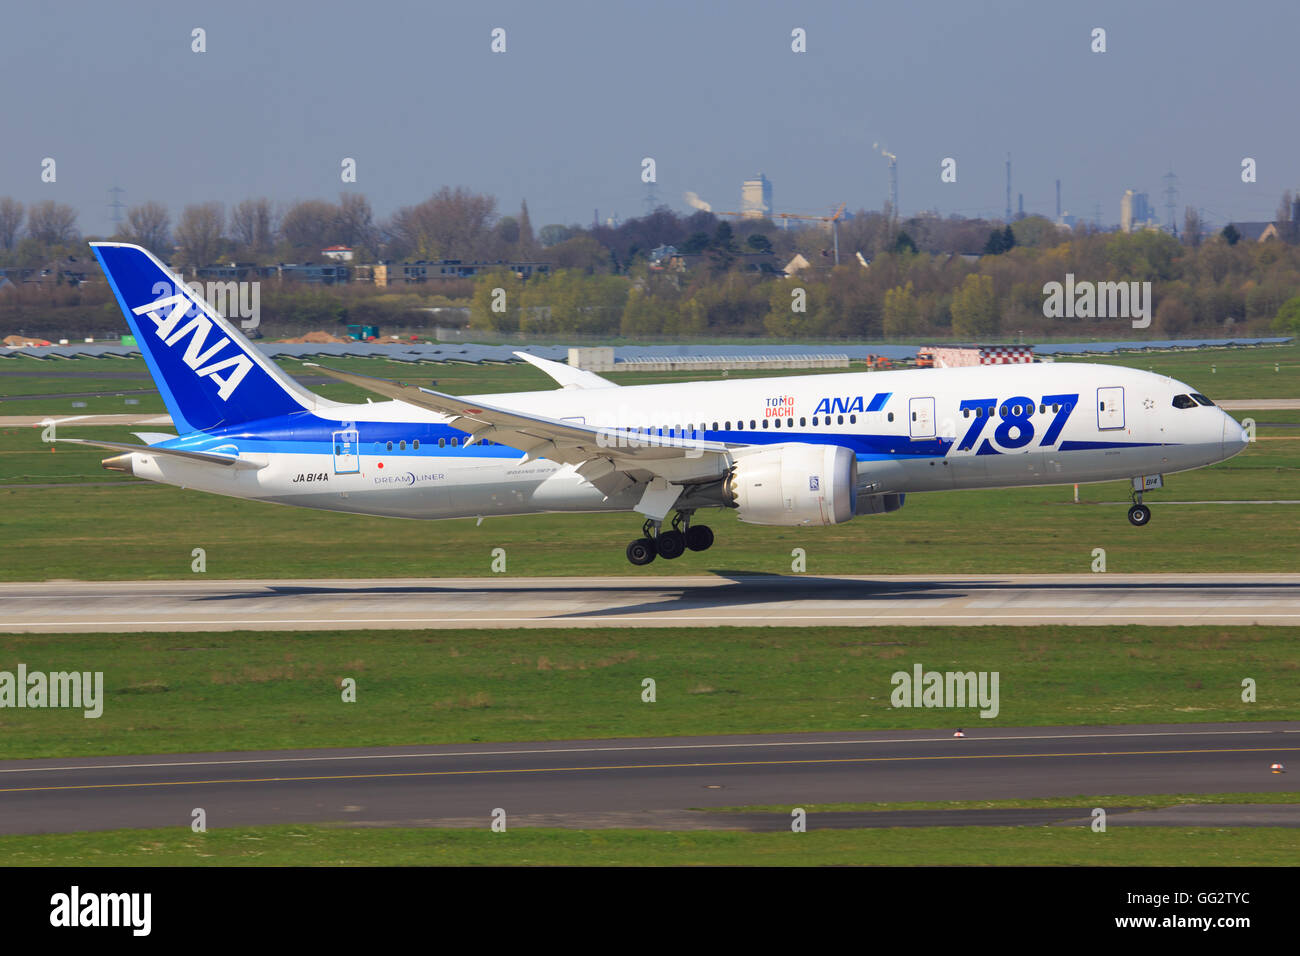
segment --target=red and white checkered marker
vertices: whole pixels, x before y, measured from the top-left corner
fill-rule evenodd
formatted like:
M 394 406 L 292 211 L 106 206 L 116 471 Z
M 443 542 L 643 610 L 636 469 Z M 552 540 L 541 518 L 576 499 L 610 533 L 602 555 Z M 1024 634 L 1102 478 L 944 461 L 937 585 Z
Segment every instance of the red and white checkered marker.
M 1282 763 L 1273 763 L 1270 768 L 1271 772 L 1277 774 L 1284 773 L 1285 771 Z
M 1001 347 L 985 347 L 980 349 L 980 364 L 987 365 L 1033 363 L 1033 357 L 1032 346 L 1003 346 Z

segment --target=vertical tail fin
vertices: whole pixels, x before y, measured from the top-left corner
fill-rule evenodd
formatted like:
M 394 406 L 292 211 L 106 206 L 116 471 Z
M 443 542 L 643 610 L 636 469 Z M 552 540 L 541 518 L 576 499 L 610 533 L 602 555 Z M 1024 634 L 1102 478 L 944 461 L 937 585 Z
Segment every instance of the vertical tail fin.
M 102 242 L 92 246 L 175 424 L 184 432 L 204 431 L 254 420 L 280 416 L 312 407 L 317 398 L 296 383 L 251 345 L 243 335 L 146 249 L 130 244 Z

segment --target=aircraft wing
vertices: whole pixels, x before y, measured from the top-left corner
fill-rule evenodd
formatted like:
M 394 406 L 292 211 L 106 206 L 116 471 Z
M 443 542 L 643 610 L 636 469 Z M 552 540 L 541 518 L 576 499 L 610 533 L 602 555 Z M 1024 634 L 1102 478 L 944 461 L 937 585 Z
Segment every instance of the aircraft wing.
M 542 458 L 574 466 L 576 472 L 608 497 L 636 484 L 657 482 L 658 494 L 670 494 L 665 485 L 678 486 L 714 480 L 724 475 L 732 463 L 727 444 L 686 438 L 659 436 L 631 430 L 602 428 L 515 411 L 413 385 L 336 370 L 312 363 L 303 364 L 324 374 L 375 393 L 448 417 L 453 427 L 470 433 L 469 443 L 488 439 L 524 451 L 523 461 Z

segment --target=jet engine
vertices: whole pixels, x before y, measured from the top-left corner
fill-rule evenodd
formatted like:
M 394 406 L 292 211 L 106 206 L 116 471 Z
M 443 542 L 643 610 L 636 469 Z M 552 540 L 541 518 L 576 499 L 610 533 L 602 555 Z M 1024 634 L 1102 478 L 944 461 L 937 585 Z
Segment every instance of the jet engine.
M 739 519 L 752 524 L 789 526 L 837 524 L 852 519 L 856 509 L 857 465 L 855 453 L 844 446 L 787 443 L 739 452 L 724 483 L 724 500 L 738 508 Z

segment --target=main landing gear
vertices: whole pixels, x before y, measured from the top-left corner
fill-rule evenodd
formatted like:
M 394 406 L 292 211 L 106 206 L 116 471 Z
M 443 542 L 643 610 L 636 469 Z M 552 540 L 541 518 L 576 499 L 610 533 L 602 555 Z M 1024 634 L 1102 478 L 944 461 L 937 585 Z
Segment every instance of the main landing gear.
M 1142 503 L 1142 492 L 1134 490 L 1131 496 L 1134 503 L 1128 511 L 1128 519 L 1132 525 L 1139 527 L 1143 527 L 1150 521 L 1151 513 L 1150 508 Z
M 669 560 L 679 557 L 687 550 L 705 551 L 714 543 L 714 534 L 707 525 L 690 525 L 690 512 L 677 512 L 669 530 L 663 530 L 660 522 L 649 518 L 643 525 L 642 536 L 629 544 L 626 551 L 628 559 L 633 565 L 641 566 L 649 564 L 657 555 Z

